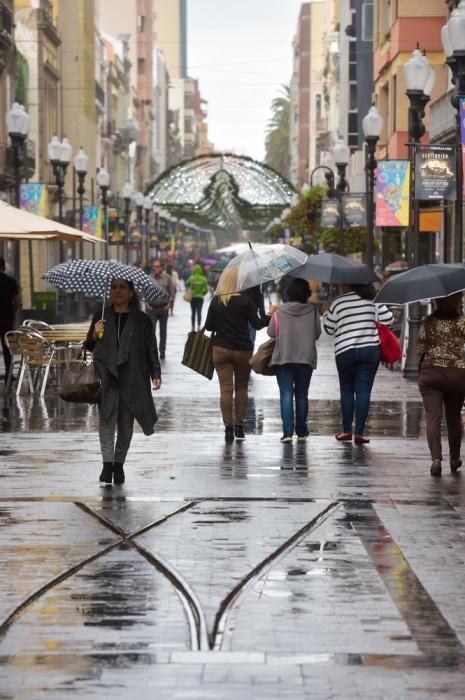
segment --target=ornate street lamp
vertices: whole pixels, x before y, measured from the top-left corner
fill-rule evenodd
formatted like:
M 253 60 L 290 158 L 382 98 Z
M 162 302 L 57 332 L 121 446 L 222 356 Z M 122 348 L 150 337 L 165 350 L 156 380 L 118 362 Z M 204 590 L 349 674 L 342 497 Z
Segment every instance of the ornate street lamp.
M 412 264 L 414 268 L 419 265 L 419 203 L 414 197 L 414 174 L 416 146 L 426 131 L 423 121 L 426 105 L 429 101 L 435 78 L 435 74 L 426 57 L 419 49 L 418 45 L 412 53 L 412 57 L 403 65 L 406 94 L 409 100 L 409 133 L 409 157 L 411 170 L 410 177 L 410 208 L 409 239 L 413 241 L 413 255 L 409 255 Z M 416 344 L 421 318 L 421 306 L 419 302 L 410 306 L 409 331 L 409 338 L 404 375 L 408 378 L 416 379 L 418 375 L 418 359 L 416 349 Z
M 345 248 L 342 207 L 342 196 L 345 191 L 348 190 L 348 183 L 346 179 L 346 170 L 350 157 L 350 149 L 340 137 L 336 142 L 331 151 L 331 154 L 338 172 L 338 181 L 336 185 L 335 194 L 339 200 L 339 219 L 340 223 L 339 228 L 340 254 L 345 255 Z
M 128 182 L 126 182 L 123 188 L 122 194 L 124 202 L 125 208 L 125 215 L 124 213 L 125 221 L 125 238 L 126 260 L 128 263 L 129 259 L 129 243 L 130 221 L 130 216 L 131 202 L 133 194 L 133 190 L 131 184 Z
M 79 227 L 81 231 L 83 228 L 83 200 L 85 192 L 85 188 L 84 184 L 86 175 L 88 171 L 88 166 L 89 160 L 85 152 L 81 146 L 78 152 L 74 159 L 74 168 L 78 177 L 78 186 L 77 190 L 79 197 Z
M 379 139 L 383 125 L 383 119 L 379 113 L 375 105 L 372 105 L 367 114 L 362 121 L 362 126 L 364 133 L 367 146 L 365 167 L 366 177 L 366 190 L 368 195 L 367 202 L 367 263 L 373 270 L 374 264 L 374 216 L 375 212 L 374 201 L 376 158 L 375 160 L 376 145 Z
M 461 0 L 457 8 L 453 10 L 447 23 L 441 30 L 441 37 L 446 58 L 446 63 L 452 71 L 452 82 L 455 88 L 451 102 L 456 111 L 457 132 L 456 169 L 457 196 L 455 210 L 454 262 L 462 262 L 463 258 L 463 186 L 464 174 L 463 170 L 460 109 L 460 104 L 464 105 L 465 95 L 465 0 Z
M 30 118 L 23 105 L 20 104 L 15 101 L 6 114 L 6 124 L 13 154 L 14 185 L 15 191 L 15 206 L 19 208 L 20 204 L 20 194 L 21 166 L 23 163 L 24 157 L 23 148 L 29 132 Z
M 66 173 L 72 154 L 72 147 L 67 138 L 63 138 L 61 142 L 56 135 L 52 137 L 47 149 L 48 153 L 48 157 L 52 166 L 55 179 L 55 183 L 58 188 L 59 220 L 61 223 L 63 220 L 64 186 Z
M 108 238 L 108 227 L 107 216 L 108 198 L 108 194 L 110 183 L 110 175 L 105 167 L 101 167 L 97 173 L 96 180 L 101 192 L 101 200 L 103 208 L 104 228 L 104 237 L 106 241 Z

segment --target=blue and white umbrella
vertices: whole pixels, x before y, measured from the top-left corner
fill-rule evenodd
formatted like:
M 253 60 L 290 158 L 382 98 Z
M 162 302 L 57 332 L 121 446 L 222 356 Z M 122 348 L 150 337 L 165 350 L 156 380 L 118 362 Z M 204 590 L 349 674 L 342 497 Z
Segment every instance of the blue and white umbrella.
M 169 300 L 169 295 L 153 278 L 135 266 L 126 265 L 118 262 L 101 260 L 73 260 L 58 264 L 42 275 L 42 278 L 58 288 L 70 292 L 79 292 L 90 297 L 100 297 L 105 299 L 109 296 L 112 279 L 124 279 L 132 282 L 135 290 L 140 297 L 149 303 L 153 303 L 157 301 Z

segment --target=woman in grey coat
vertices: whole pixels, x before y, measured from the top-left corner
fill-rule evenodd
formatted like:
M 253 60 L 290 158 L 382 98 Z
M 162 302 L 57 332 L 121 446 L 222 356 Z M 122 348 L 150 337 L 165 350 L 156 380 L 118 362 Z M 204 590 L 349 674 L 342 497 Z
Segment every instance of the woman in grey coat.
M 308 302 L 311 292 L 307 280 L 297 278 L 292 280 L 287 289 L 287 302 L 283 304 L 274 312 L 267 331 L 270 337 L 277 337 L 270 364 L 275 366 L 280 395 L 280 405 L 283 430 L 282 443 L 291 443 L 295 428 L 298 441 L 305 441 L 309 435 L 307 426 L 308 408 L 308 393 L 312 373 L 317 365 L 316 341 L 322 332 L 317 306 Z M 295 420 L 294 417 L 294 396 L 295 398 Z
M 156 339 L 150 318 L 140 310 L 139 300 L 131 282 L 123 279 L 113 279 L 111 285 L 110 306 L 105 309 L 103 321 L 99 313 L 93 317 L 86 341 L 86 347 L 93 352 L 96 370 L 102 381 L 102 396 L 99 408 L 99 433 L 103 464 L 100 481 L 109 484 L 122 484 L 126 480 L 123 467 L 133 434 L 134 418 L 139 423 L 145 435 L 153 434 L 157 416 L 151 391 L 150 381 L 155 391 L 161 387 L 161 372 Z

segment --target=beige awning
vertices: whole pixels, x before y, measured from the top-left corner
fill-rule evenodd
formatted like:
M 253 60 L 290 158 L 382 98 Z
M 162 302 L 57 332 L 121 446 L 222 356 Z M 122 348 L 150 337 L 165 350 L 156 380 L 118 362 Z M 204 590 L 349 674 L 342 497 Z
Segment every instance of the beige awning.
M 33 214 L 23 209 L 19 209 L 0 200 L 0 240 L 4 239 L 25 240 L 52 240 L 76 242 L 84 241 L 92 243 L 106 243 L 106 241 L 91 235 L 83 233 L 79 230 L 53 220 Z

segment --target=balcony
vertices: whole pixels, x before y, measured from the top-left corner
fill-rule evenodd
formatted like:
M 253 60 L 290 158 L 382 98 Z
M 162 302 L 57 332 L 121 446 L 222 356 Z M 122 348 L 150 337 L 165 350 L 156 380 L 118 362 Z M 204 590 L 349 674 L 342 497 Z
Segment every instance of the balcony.
M 95 81 L 95 94 L 97 106 L 99 110 L 103 113 L 105 108 L 105 92 L 104 90 L 98 81 Z

